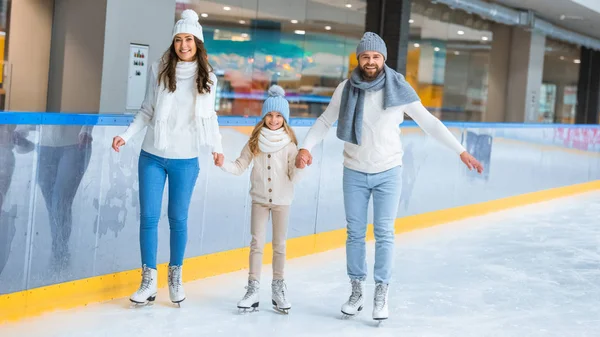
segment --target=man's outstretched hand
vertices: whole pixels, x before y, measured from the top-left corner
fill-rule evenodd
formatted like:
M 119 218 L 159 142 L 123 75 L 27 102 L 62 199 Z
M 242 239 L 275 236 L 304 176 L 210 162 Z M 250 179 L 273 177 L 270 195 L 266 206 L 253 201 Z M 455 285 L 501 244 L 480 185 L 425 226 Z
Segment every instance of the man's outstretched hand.
M 481 163 L 475 159 L 472 155 L 465 151 L 460 154 L 460 158 L 462 161 L 469 169 L 470 170 L 474 169 L 480 174 L 482 173 L 484 168 L 483 167 Z
M 300 149 L 296 157 L 296 167 L 302 169 L 312 164 L 312 156 L 308 150 L 304 149 Z

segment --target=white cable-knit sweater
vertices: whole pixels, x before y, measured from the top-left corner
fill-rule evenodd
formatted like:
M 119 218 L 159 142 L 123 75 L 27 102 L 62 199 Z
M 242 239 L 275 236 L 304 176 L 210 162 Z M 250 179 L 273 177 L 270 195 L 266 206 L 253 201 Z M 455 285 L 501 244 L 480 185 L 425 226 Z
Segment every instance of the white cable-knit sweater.
M 159 63 L 155 62 L 149 71 L 145 98 L 139 111 L 126 131 L 119 136 L 126 142 L 145 127 L 148 127 L 142 146 L 145 151 L 164 158 L 177 159 L 187 159 L 197 157 L 199 152 L 194 126 L 195 99 L 207 100 L 206 106 L 214 106 L 216 94 L 217 77 L 213 73 L 209 75 L 213 83 L 210 94 L 197 95 L 195 76 L 183 77 L 177 76 L 177 88 L 175 92 L 175 101 L 177 106 L 169 116 L 167 133 L 168 145 L 166 149 L 162 151 L 154 147 L 154 134 L 153 119 L 156 103 L 156 91 L 158 84 Z M 211 152 L 222 153 L 222 143 L 217 121 L 215 117 L 215 134 L 212 135 L 215 145 Z M 195 62 L 180 62 L 180 67 L 196 67 Z
M 404 113 L 410 116 L 425 132 L 444 144 L 458 154 L 462 153 L 465 149 L 449 130 L 418 101 L 406 105 L 383 109 L 383 90 L 377 91 L 367 91 L 365 97 L 361 146 L 344 142 L 344 166 L 350 169 L 366 173 L 377 173 L 382 172 L 402 164 L 403 150 L 399 125 L 404 121 Z M 327 108 L 309 131 L 301 148 L 311 151 L 313 147 L 322 141 L 331 127 L 338 119 L 343 88 L 346 81 L 342 81 L 337 87 Z
M 250 179 L 251 181 L 251 189 L 250 193 L 252 200 L 263 204 L 288 205 L 292 204 L 294 193 L 294 184 L 301 178 L 300 169 L 295 168 L 295 161 L 298 150 L 295 143 L 291 142 L 279 150 L 272 153 L 259 152 L 257 156 L 252 155 L 248 143 L 243 149 L 239 157 L 234 161 L 225 161 L 222 170 L 236 175 L 240 175 L 253 163 Z

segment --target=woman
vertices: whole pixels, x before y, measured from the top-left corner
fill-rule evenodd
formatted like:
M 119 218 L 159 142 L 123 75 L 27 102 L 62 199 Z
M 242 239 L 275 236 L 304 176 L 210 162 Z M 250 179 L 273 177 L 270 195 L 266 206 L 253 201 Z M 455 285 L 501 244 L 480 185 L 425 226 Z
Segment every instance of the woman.
M 185 10 L 173 30 L 172 44 L 161 59 L 152 65 L 149 73 L 145 99 L 133 122 L 124 133 L 114 138 L 112 147 L 116 151 L 144 127 L 148 126 L 138 164 L 140 205 L 141 210 L 140 241 L 142 265 L 142 281 L 140 287 L 129 299 L 136 304 L 145 304 L 154 300 L 157 292 L 157 272 L 156 268 L 157 232 L 165 180 L 169 179 L 169 198 L 168 213 L 170 228 L 170 256 L 168 280 L 170 298 L 173 303 L 180 303 L 186 298 L 182 284 L 182 267 L 187 239 L 187 220 L 190 200 L 199 171 L 198 154 L 201 145 L 211 147 L 215 165 L 223 162 L 221 137 L 214 105 L 217 78 L 212 72 L 204 45 L 202 28 L 198 21 L 198 14 L 191 10 Z

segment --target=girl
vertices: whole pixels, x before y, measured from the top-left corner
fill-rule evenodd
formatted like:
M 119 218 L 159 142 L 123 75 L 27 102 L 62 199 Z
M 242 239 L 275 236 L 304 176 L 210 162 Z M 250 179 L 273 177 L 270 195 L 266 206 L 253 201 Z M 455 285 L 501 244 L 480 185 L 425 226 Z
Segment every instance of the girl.
M 249 262 L 250 266 L 247 291 L 243 299 L 238 302 L 238 308 L 243 309 L 257 308 L 259 304 L 259 289 L 266 224 L 270 215 L 272 216 L 273 232 L 273 264 L 272 303 L 276 309 L 287 313 L 291 306 L 286 298 L 284 276 L 284 266 L 285 262 L 287 229 L 290 205 L 293 199 L 294 185 L 300 176 L 295 166 L 295 157 L 298 151 L 296 137 L 294 132 L 289 125 L 289 103 L 284 97 L 285 93 L 281 87 L 274 85 L 268 91 L 270 97 L 265 101 L 262 110 L 261 121 L 256 125 L 248 142 L 243 149 L 239 158 L 234 162 L 226 162 L 220 166 L 225 171 L 239 176 L 253 163 L 253 168 L 251 174 L 251 193 L 252 200 L 251 223 L 251 239 Z
M 129 299 L 136 304 L 144 304 L 154 300 L 157 292 L 157 272 L 156 268 L 157 232 L 165 180 L 169 179 L 168 215 L 170 228 L 170 259 L 168 273 L 169 296 L 173 303 L 180 303 L 186 298 L 182 283 L 182 266 L 187 240 L 187 222 L 190 200 L 199 171 L 198 153 L 201 145 L 210 146 L 216 164 L 222 164 L 223 157 L 220 133 L 216 114 L 214 110 L 216 77 L 211 71 L 203 41 L 203 34 L 197 13 L 191 10 L 185 10 L 173 30 L 172 44 L 161 59 L 152 65 L 149 75 L 145 100 L 131 125 L 124 133 L 114 138 L 112 147 L 116 151 L 143 128 L 148 126 L 138 164 L 140 205 L 141 213 L 140 240 L 142 267 L 142 279 L 140 287 Z

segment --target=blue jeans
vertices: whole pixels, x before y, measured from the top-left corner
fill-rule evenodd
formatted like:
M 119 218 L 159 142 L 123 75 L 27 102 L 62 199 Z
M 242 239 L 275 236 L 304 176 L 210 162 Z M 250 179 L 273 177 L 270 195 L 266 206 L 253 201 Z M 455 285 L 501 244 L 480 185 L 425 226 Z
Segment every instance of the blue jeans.
M 347 269 L 348 276 L 352 279 L 366 280 L 367 270 L 365 240 L 366 236 L 368 205 L 372 193 L 373 196 L 375 250 L 374 282 L 389 283 L 391 278 L 394 254 L 394 238 L 395 230 L 394 226 L 401 194 L 402 176 L 402 170 L 401 165 L 380 173 L 372 174 L 362 173 L 344 167 L 343 181 L 344 201 L 347 225 L 347 238 L 346 247 Z
M 150 268 L 156 269 L 157 259 L 158 224 L 160 217 L 163 193 L 167 175 L 169 180 L 168 203 L 168 216 L 170 228 L 170 266 L 181 266 L 183 262 L 187 240 L 187 223 L 190 201 L 199 172 L 198 158 L 186 159 L 169 159 L 156 156 L 142 150 L 139 159 L 138 169 L 139 179 L 139 188 L 141 215 L 140 236 L 140 243 L 142 264 Z

